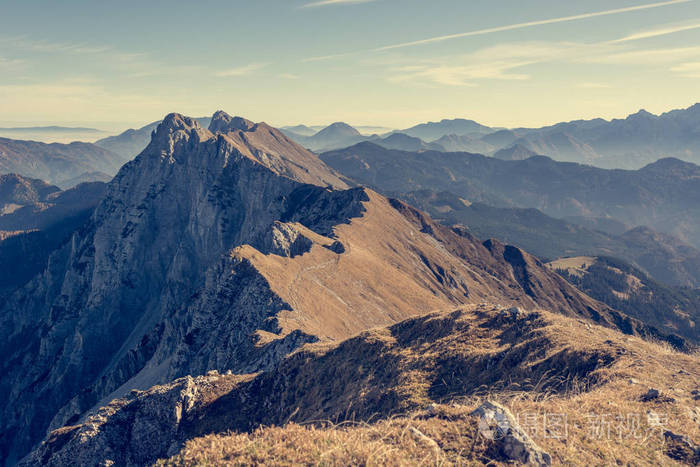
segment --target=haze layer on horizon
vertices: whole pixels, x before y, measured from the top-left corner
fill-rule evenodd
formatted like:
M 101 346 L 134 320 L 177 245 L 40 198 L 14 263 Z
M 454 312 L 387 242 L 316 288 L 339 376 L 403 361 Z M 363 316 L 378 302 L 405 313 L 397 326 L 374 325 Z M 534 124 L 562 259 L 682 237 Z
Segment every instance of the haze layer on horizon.
M 290 0 L 170 2 L 8 1 L 0 3 L 0 126 L 54 124 L 95 126 L 105 128 L 146 124 L 173 110 L 200 117 L 221 108 L 257 121 L 264 120 L 276 125 L 321 124 L 341 120 L 353 123 L 400 128 L 422 121 L 464 117 L 494 126 L 537 126 L 571 119 L 622 117 L 642 107 L 654 113 L 687 106 L 700 100 L 700 0 L 634 1 L 591 0 L 576 3 L 547 0 L 485 2 L 397 0 Z

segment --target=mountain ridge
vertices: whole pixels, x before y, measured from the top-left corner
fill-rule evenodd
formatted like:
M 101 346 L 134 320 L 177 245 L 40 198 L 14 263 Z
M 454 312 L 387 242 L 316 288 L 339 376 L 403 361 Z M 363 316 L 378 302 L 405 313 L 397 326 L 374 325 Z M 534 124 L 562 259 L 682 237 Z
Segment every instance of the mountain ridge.
M 697 357 L 664 351 L 662 347 L 578 320 L 538 310 L 530 312 L 487 305 L 471 305 L 428 314 L 364 332 L 338 343 L 308 344 L 266 372 L 253 375 L 222 374 L 213 370 L 205 376 L 187 377 L 144 391 L 135 391 L 71 425 L 55 430 L 21 465 L 61 465 L 65 463 L 144 465 L 166 457 L 156 465 L 190 465 L 202 463 L 257 463 L 274 457 L 276 462 L 311 465 L 320 459 L 340 464 L 380 462 L 412 465 L 421 462 L 468 464 L 525 462 L 533 447 L 513 453 L 482 434 L 487 426 L 474 407 L 502 407 L 491 401 L 500 400 L 515 413 L 535 413 L 555 407 L 568 416 L 567 442 L 529 430 L 552 459 L 563 464 L 594 463 L 602 455 L 600 449 L 590 452 L 590 430 L 585 421 L 592 413 L 661 411 L 674 413 L 665 428 L 693 436 L 698 418 L 692 407 L 693 377 L 699 370 Z M 609 445 L 604 457 L 645 464 L 679 456 L 665 437 L 650 436 L 643 443 L 627 437 Z M 639 396 L 650 386 L 663 395 L 650 402 Z M 352 441 L 357 430 L 370 430 L 369 436 Z M 641 418 L 638 429 L 647 431 L 651 423 Z M 521 430 L 511 414 L 510 429 Z M 673 393 L 673 401 L 663 396 Z
M 0 173 L 15 173 L 30 178 L 42 179 L 55 184 L 92 172 L 111 174 L 116 173 L 124 162 L 122 158 L 114 153 L 91 143 L 75 142 L 67 144 L 57 143 L 45 143 L 4 138 L 0 137 Z
M 386 193 L 396 194 L 425 189 L 437 191 L 449 191 L 466 200 L 483 202 L 498 207 L 537 208 L 549 216 L 561 218 L 572 216 L 611 217 L 630 226 L 646 225 L 658 231 L 668 233 L 696 247 L 700 246 L 700 212 L 695 215 L 700 203 L 700 166 L 674 159 L 663 159 L 645 170 L 604 169 L 568 162 L 559 162 L 544 156 L 536 156 L 520 161 L 508 161 L 470 153 L 410 152 L 386 149 L 370 142 L 363 142 L 349 148 L 323 153 L 320 157 L 329 165 L 357 182 Z

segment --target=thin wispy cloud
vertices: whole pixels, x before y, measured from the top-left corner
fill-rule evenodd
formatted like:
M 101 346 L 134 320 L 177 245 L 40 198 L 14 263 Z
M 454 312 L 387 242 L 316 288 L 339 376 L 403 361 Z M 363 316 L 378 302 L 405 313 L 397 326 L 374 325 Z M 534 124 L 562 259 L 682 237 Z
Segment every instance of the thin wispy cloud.
M 248 75 L 267 66 L 267 64 L 263 63 L 255 63 L 244 66 L 216 72 L 214 76 L 221 77 L 232 77 Z
M 333 54 L 321 56 L 317 56 L 305 58 L 301 60 L 304 63 L 322 61 L 345 57 L 356 54 L 354 51 L 349 53 Z
M 96 46 L 85 43 L 57 42 L 33 39 L 26 36 L 0 36 L 0 47 L 7 48 L 29 50 L 37 52 L 50 53 L 90 54 L 99 54 L 110 50 L 110 47 L 104 46 Z
M 646 49 L 609 53 L 593 54 L 579 58 L 581 62 L 617 65 L 648 65 L 671 64 L 700 57 L 700 46 L 690 46 L 692 47 L 669 48 Z
M 345 4 L 349 4 L 368 3 L 376 0 L 323 0 L 307 3 L 301 6 L 301 8 L 310 8 L 326 6 Z
M 301 77 L 297 75 L 292 73 L 283 73 L 278 76 L 281 78 L 291 80 L 295 80 L 300 78 Z
M 690 24 L 671 26 L 641 32 L 629 35 L 624 37 L 610 42 L 615 43 L 639 40 L 657 37 L 700 28 L 700 21 Z
M 11 59 L 0 57 L 0 70 L 3 70 L 7 71 L 12 70 L 12 71 L 22 69 L 25 65 L 25 61 L 21 59 Z
M 389 81 L 397 83 L 408 83 L 420 85 L 475 86 L 482 80 L 498 80 L 521 81 L 530 79 L 531 75 L 519 69 L 527 66 L 561 60 L 571 60 L 577 57 L 604 54 L 615 47 L 608 45 L 593 45 L 562 42 L 558 43 L 534 41 L 523 43 L 508 43 L 487 47 L 468 54 L 445 56 L 401 66 L 393 66 L 389 68 Z
M 467 37 L 476 36 L 545 25 L 575 21 L 604 16 L 613 15 L 674 5 L 690 2 L 695 0 L 672 0 L 668 1 L 615 9 L 541 20 L 513 24 L 441 36 L 385 46 L 375 49 L 378 51 L 382 51 L 434 43 L 460 38 Z
M 668 70 L 677 76 L 686 77 L 698 77 L 700 73 L 700 46 L 628 50 L 625 44 L 609 42 L 590 44 L 570 42 L 534 42 L 508 43 L 483 48 L 469 54 L 451 55 L 417 61 L 408 57 L 403 57 L 403 63 L 392 63 L 386 66 L 388 81 L 421 86 L 477 86 L 486 81 L 503 80 L 517 81 L 531 79 L 535 71 L 525 67 L 547 63 L 596 64 L 623 66 L 638 66 L 653 67 Z M 581 82 L 574 86 L 583 89 L 601 89 L 609 87 L 608 84 L 596 82 Z
M 694 78 L 700 78 L 700 62 L 691 62 L 689 63 L 685 63 L 672 67 L 670 71 L 677 73 L 683 77 Z

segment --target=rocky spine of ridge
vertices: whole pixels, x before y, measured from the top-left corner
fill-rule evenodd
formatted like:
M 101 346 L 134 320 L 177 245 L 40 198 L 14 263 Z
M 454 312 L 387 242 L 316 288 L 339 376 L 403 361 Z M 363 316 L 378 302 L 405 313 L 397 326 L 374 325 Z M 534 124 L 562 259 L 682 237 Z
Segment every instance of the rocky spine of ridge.
M 202 435 L 229 431 L 248 432 L 259 426 L 282 425 L 291 419 L 301 423 L 316 420 L 344 421 L 348 416 L 348 408 L 352 407 L 352 417 L 358 421 L 404 413 L 426 406 L 432 402 L 473 393 L 482 385 L 497 388 L 527 384 L 548 374 L 549 380 L 579 378 L 593 385 L 598 383 L 599 374 L 617 360 L 614 343 L 596 346 L 591 341 L 581 349 L 547 329 L 555 323 L 548 315 L 509 310 L 481 305 L 407 320 L 390 327 L 372 330 L 332 346 L 311 346 L 283 360 L 275 368 L 257 375 L 225 375 L 214 372 L 198 377 L 187 377 L 144 391 L 134 391 L 102 408 L 82 423 L 57 429 L 22 465 L 61 465 L 72 462 L 83 464 L 148 465 L 160 458 L 175 455 L 186 440 Z M 566 384 L 551 383 L 538 391 L 562 392 Z M 504 350 L 489 339 L 519 343 Z M 539 363 L 530 364 L 535 355 Z M 471 351 L 480 348 L 476 355 Z
M 475 433 L 480 409 L 501 407 L 488 402 L 473 412 L 459 402 L 477 399 L 486 386 L 490 397 L 499 398 L 522 391 L 528 394 L 514 399 L 537 400 L 541 411 L 564 407 L 571 418 L 569 442 L 552 441 L 558 459 L 601 455 L 587 441 L 584 445 L 590 452 L 582 452 L 579 438 L 591 429 L 578 423 L 594 410 L 617 410 L 617 403 L 629 409 L 673 410 L 679 419 L 673 423 L 685 433 L 692 433 L 694 377 L 700 369 L 697 356 L 659 352 L 659 346 L 584 322 L 540 310 L 528 312 L 483 304 L 413 318 L 394 325 L 365 332 L 337 344 L 312 344 L 284 359 L 271 370 L 255 375 L 230 375 L 212 371 L 206 375 L 184 378 L 144 391 L 134 391 L 104 407 L 80 423 L 55 430 L 25 461 L 23 465 L 107 464 L 124 465 L 148 465 L 160 458 L 183 456 L 174 465 L 189 465 L 183 458 L 193 454 L 205 459 L 208 453 L 183 453 L 183 444 L 206 435 L 218 434 L 217 446 L 227 443 L 226 437 L 249 434 L 274 427 L 285 430 L 292 421 L 322 430 L 352 428 L 355 422 L 382 423 L 388 419 L 405 417 L 414 431 L 421 420 L 437 420 L 448 424 L 449 435 L 429 444 L 441 454 L 483 462 L 493 461 L 527 463 L 528 453 L 519 448 L 510 453 L 504 441 L 523 432 L 511 415 L 509 426 L 513 429 L 474 451 L 470 431 Z M 639 397 L 651 383 L 666 395 L 669 384 L 678 389 L 678 400 L 660 397 L 654 402 L 643 402 Z M 249 451 L 231 446 L 228 462 L 235 463 Z M 455 412 L 470 414 L 474 430 L 465 430 Z M 614 445 L 634 450 L 639 440 L 623 438 Z M 393 442 L 395 452 L 411 442 L 400 439 Z M 530 442 L 530 453 L 549 458 Z M 271 443 L 270 451 L 283 448 Z M 216 463 L 217 457 L 210 457 L 207 462 Z M 628 381 L 633 367 L 635 379 Z M 634 459 L 640 462 L 648 452 Z
M 77 422 L 89 411 L 135 389 L 145 389 L 187 375 L 200 375 L 212 370 L 248 373 L 268 369 L 305 342 L 341 340 L 370 328 L 386 325 L 423 313 L 467 303 L 495 302 L 526 307 L 553 307 L 562 313 L 591 315 L 613 326 L 607 307 L 583 295 L 516 248 L 486 246 L 468 235 L 439 228 L 426 216 L 363 188 L 348 189 L 342 179 L 319 159 L 270 126 L 216 112 L 207 130 L 194 119 L 170 113 L 156 129 L 147 148 L 119 171 L 87 224 L 50 258 L 46 270 L 0 306 L 0 348 L 2 379 L 0 383 L 0 456 L 11 465 L 52 429 Z

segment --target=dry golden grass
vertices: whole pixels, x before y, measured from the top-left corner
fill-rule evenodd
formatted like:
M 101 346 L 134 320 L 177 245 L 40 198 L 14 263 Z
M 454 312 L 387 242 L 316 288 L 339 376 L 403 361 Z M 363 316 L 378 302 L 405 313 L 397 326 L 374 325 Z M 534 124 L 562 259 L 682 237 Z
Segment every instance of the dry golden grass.
M 281 427 L 270 427 L 260 428 L 249 434 L 239 434 L 211 435 L 195 439 L 187 443 L 180 453 L 171 459 L 160 461 L 158 465 L 202 466 L 207 465 L 316 465 L 339 466 L 354 465 L 381 466 L 450 465 L 482 465 L 478 460 L 486 461 L 484 454 L 486 447 L 485 440 L 478 438 L 478 427 L 475 419 L 449 407 L 442 407 L 442 416 L 427 418 L 421 412 L 412 417 L 398 417 L 371 424 L 348 422 L 337 425 L 302 425 L 291 423 Z
M 285 399 L 289 410 L 266 404 L 268 409 L 284 415 L 276 422 L 270 419 L 255 430 L 204 435 L 188 441 L 180 453 L 160 465 L 464 465 L 503 462 L 489 441 L 478 435 L 478 420 L 468 414 L 486 399 L 497 400 L 508 407 L 537 443 L 552 456 L 554 465 L 678 465 L 664 453 L 663 431 L 667 429 L 700 443 L 700 412 L 697 402 L 700 378 L 700 357 L 676 352 L 668 345 L 649 342 L 579 320 L 545 312 L 529 314 L 510 324 L 500 312 L 484 306 L 467 308 L 460 313 L 438 314 L 365 333 L 338 346 L 312 345 L 294 359 L 299 367 L 280 370 L 293 379 L 284 380 L 296 394 Z M 660 391 L 660 398 L 643 402 L 643 396 L 651 387 Z M 218 431 L 237 418 L 222 418 Z M 566 437 L 559 432 L 561 417 L 565 417 Z M 335 369 L 333 381 L 326 378 L 329 366 Z M 367 365 L 366 371 L 356 372 L 357 365 Z M 416 436 L 414 428 L 427 437 Z

